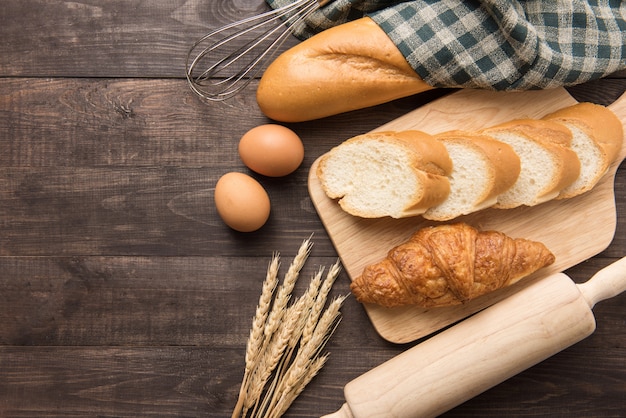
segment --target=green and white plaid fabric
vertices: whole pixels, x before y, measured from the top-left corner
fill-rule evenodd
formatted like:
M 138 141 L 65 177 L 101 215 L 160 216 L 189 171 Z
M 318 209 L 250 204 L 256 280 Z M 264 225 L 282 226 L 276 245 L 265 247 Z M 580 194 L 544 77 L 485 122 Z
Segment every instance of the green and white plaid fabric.
M 370 16 L 389 36 L 415 70 L 426 82 L 435 87 L 474 88 L 497 90 L 528 90 L 569 86 L 600 78 L 626 67 L 626 3 L 619 0 L 414 0 L 409 1 L 375 0 L 334 0 L 309 18 L 294 34 L 302 39 L 328 28 L 366 15 Z M 273 8 L 292 0 L 267 0 Z

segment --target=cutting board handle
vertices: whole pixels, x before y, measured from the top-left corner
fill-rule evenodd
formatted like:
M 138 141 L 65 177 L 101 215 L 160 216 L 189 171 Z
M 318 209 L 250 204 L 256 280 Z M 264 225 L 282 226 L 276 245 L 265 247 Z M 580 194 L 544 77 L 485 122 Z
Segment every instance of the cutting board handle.
M 597 302 L 611 298 L 618 295 L 626 290 L 626 256 L 599 271 L 586 282 L 578 285 L 580 291 L 592 309 Z

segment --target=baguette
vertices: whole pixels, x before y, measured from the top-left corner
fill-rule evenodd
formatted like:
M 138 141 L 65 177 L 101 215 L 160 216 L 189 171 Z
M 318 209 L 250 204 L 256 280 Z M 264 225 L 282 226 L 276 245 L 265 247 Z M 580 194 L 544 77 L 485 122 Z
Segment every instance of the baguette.
M 553 199 L 569 198 L 592 188 L 615 160 L 621 149 L 623 140 L 623 127 L 616 115 L 605 107 L 582 102 L 547 115 L 542 119 L 518 119 L 476 131 L 450 131 L 432 136 L 418 131 L 390 132 L 376 132 L 357 136 L 334 148 L 321 158 L 316 173 L 327 196 L 338 200 L 344 211 L 357 216 L 370 218 L 388 216 L 396 218 L 418 215 L 433 221 L 446 221 L 490 207 L 505 209 L 523 206 L 534 206 Z
M 570 198 L 591 190 L 605 173 L 616 158 L 621 148 L 624 135 L 622 123 L 612 111 L 603 106 L 590 103 L 580 103 L 546 115 L 544 119 L 561 123 L 570 129 L 573 135 L 571 147 L 577 154 L 581 164 L 581 171 L 579 177 L 569 186 L 560 192 L 558 199 Z
M 453 163 L 453 168 L 449 177 L 450 181 L 450 194 L 444 202 L 427 210 L 422 216 L 427 219 L 439 221 L 445 221 L 489 207 L 496 204 L 498 196 L 511 188 L 517 180 L 521 169 L 520 159 L 511 146 L 488 136 L 462 131 L 451 131 L 434 136 L 444 144 Z
M 506 209 L 522 206 L 533 206 L 555 198 L 563 189 L 571 184 L 578 178 L 580 171 L 580 162 L 577 155 L 569 146 L 572 140 L 572 134 L 570 130 L 561 124 L 545 120 L 525 119 L 518 119 L 480 131 L 484 134 L 491 136 L 512 146 L 519 157 L 521 162 L 521 172 L 516 182 L 510 189 L 498 196 L 495 208 Z
M 422 214 L 425 210 L 442 202 L 448 195 L 450 191 L 448 176 L 452 169 L 452 163 L 443 144 L 430 135 L 417 131 L 400 132 L 378 132 L 356 136 L 333 148 L 320 159 L 317 172 L 322 188 L 331 199 L 339 199 L 339 204 L 343 210 L 355 216 L 366 218 L 390 217 L 399 218 Z
M 433 88 L 420 78 L 385 32 L 371 18 L 365 17 L 326 30 L 298 44 L 280 55 L 266 70 L 261 79 L 257 92 L 257 102 L 262 112 L 270 118 L 284 122 L 298 122 L 316 119 L 380 104 L 428 90 Z

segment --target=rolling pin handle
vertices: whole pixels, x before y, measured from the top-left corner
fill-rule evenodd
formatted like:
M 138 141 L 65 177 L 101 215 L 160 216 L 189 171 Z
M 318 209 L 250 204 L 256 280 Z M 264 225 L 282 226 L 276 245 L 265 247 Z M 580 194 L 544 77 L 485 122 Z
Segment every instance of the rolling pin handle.
M 344 403 L 341 408 L 337 411 L 331 414 L 326 415 L 320 418 L 354 418 L 350 409 L 349 405 L 346 403 Z
M 590 279 L 586 282 L 578 285 L 580 291 L 583 295 L 591 309 L 599 302 L 613 297 L 618 295 L 626 290 L 626 256 L 599 271 Z

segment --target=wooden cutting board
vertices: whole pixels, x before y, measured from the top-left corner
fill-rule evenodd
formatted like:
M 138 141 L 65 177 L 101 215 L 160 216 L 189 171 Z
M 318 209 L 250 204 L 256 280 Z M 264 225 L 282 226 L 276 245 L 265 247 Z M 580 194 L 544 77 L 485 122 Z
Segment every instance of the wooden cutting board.
M 428 309 L 413 307 L 385 308 L 375 305 L 364 305 L 372 324 L 381 337 L 393 343 L 405 343 L 419 339 L 462 319 L 553 273 L 565 270 L 599 253 L 611 243 L 616 229 L 616 211 L 613 185 L 615 174 L 620 162 L 626 157 L 626 140 L 618 159 L 592 191 L 568 200 L 551 201 L 531 208 L 525 207 L 506 210 L 488 209 L 447 222 L 465 222 L 480 229 L 495 229 L 513 237 L 526 238 L 543 242 L 556 256 L 555 263 L 513 286 L 484 296 L 462 306 Z M 374 130 L 374 131 L 415 129 L 434 134 L 453 129 L 475 130 L 517 118 L 539 118 L 552 111 L 578 103 L 563 89 L 524 92 L 495 92 L 464 90 L 434 101 Z M 326 196 L 316 175 L 318 160 L 312 165 L 309 175 L 309 193 L 320 217 L 351 280 L 359 276 L 365 266 L 384 258 L 389 249 L 405 241 L 417 230 L 423 227 L 438 224 L 418 216 L 404 219 L 365 219 L 354 217 L 342 211 L 337 203 Z M 624 124 L 626 120 L 626 94 L 610 106 Z

